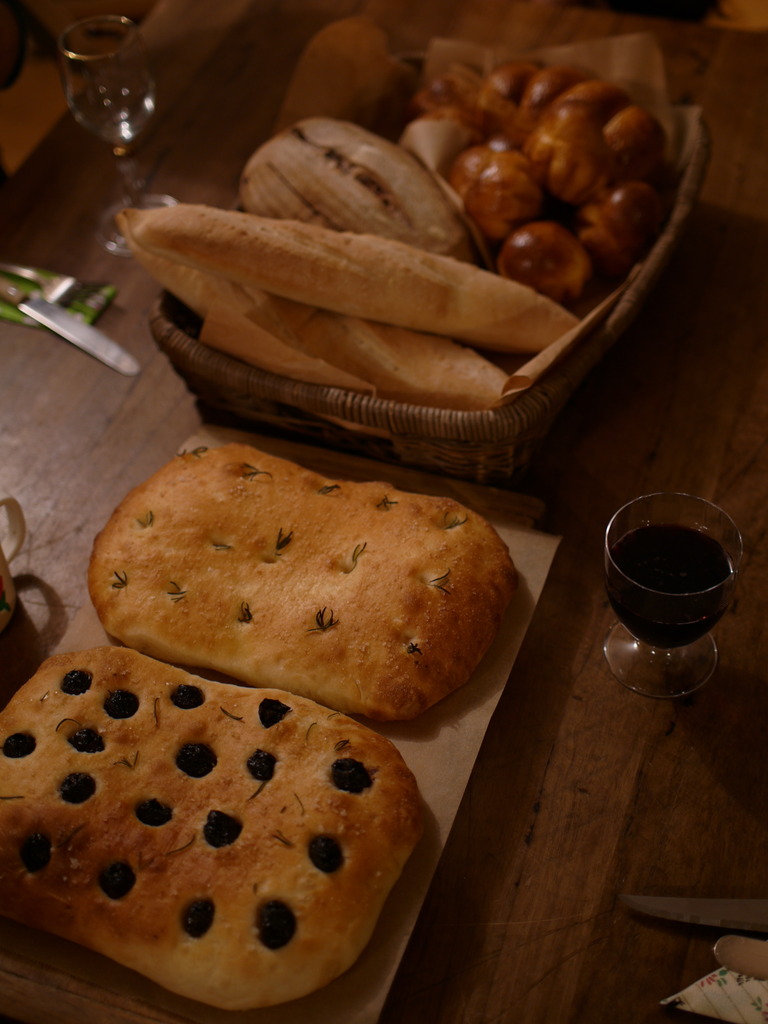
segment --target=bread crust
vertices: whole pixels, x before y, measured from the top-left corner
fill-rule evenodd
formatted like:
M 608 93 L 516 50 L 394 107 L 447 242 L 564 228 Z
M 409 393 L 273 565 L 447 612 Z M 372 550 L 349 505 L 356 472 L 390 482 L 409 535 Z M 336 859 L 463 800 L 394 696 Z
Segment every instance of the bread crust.
M 487 520 L 453 500 L 403 492 L 385 483 L 336 481 L 241 443 L 180 454 L 124 498 L 94 542 L 88 573 L 90 598 L 107 632 L 127 645 L 166 661 L 223 672 L 251 686 L 274 686 L 304 695 L 338 709 L 380 720 L 412 719 L 467 682 L 496 634 L 518 581 L 507 547 Z
M 0 905 L 3 915 L 79 943 L 143 974 L 177 994 L 229 1010 L 271 1005 L 307 994 L 346 971 L 366 945 L 384 901 L 421 834 L 423 810 L 416 782 L 394 745 L 365 726 L 308 700 L 278 691 L 261 691 L 200 679 L 125 648 L 105 647 L 54 656 L 21 688 L 0 716 Z M 217 761 L 207 775 L 188 774 L 178 754 L 187 744 L 205 744 Z M 363 764 L 369 784 L 355 792 L 338 788 L 339 759 Z M 75 774 L 92 778 L 95 792 L 78 803 L 63 798 L 62 780 Z M 106 703 L 117 692 L 133 694 L 137 705 L 128 717 L 114 718 Z M 282 905 L 282 931 L 264 928 L 263 908 L 275 901 Z M 204 701 L 198 706 L 178 706 L 177 687 L 196 687 Z M 103 750 L 76 749 L 74 736 L 87 729 L 97 737 Z M 65 692 L 72 671 L 89 674 L 86 692 Z M 263 701 L 279 701 L 286 711 L 273 725 L 262 709 Z M 115 864 L 127 865 L 134 882 L 125 893 L 114 888 L 122 877 Z M 247 765 L 255 751 L 265 752 L 258 759 L 257 776 Z M 214 908 L 206 929 L 205 903 Z M 171 815 L 166 821 L 157 817 L 164 806 Z M 358 782 L 346 765 L 342 777 Z
M 144 250 L 229 279 L 247 287 L 254 287 L 315 307 L 471 342 L 494 351 L 538 352 L 577 324 L 577 319 L 562 307 L 528 288 L 473 265 L 416 248 L 392 239 L 335 230 L 297 221 L 266 218 L 248 213 L 192 204 L 181 204 L 156 210 L 123 210 L 116 219 L 132 251 Z

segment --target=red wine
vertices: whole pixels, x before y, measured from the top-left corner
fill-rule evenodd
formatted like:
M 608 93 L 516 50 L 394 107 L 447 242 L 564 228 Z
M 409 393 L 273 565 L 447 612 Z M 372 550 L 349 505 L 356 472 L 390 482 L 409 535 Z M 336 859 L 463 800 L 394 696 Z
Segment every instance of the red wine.
M 733 573 L 732 562 L 721 544 L 702 531 L 680 525 L 660 524 L 643 526 L 629 531 L 611 547 L 607 570 L 608 595 L 615 612 L 630 632 L 639 639 L 654 646 L 669 648 L 691 643 L 709 631 L 722 615 L 727 605 Z

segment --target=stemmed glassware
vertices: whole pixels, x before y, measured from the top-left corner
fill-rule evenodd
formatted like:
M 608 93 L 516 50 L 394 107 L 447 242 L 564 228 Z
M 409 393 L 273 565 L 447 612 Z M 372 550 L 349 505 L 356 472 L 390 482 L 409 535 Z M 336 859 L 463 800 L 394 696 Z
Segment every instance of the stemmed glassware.
M 58 41 L 59 68 L 69 109 L 79 124 L 112 146 L 120 176 L 122 199 L 106 211 L 101 221 L 97 236 L 106 249 L 116 255 L 130 256 L 130 251 L 118 231 L 114 219 L 116 212 L 125 207 L 148 208 L 175 204 L 175 200 L 166 195 L 145 195 L 133 155 L 133 145 L 155 112 L 155 83 L 149 68 L 144 44 L 137 25 L 125 16 L 106 15 L 81 19 L 65 29 Z
M 606 528 L 604 548 L 605 579 L 608 597 L 619 620 L 611 627 L 604 643 L 604 654 L 614 675 L 629 689 L 649 697 L 668 698 L 684 696 L 699 688 L 710 678 L 718 662 L 717 646 L 710 632 L 731 601 L 742 553 L 742 540 L 738 530 L 726 512 L 702 498 L 680 493 L 655 493 L 634 499 L 616 512 Z

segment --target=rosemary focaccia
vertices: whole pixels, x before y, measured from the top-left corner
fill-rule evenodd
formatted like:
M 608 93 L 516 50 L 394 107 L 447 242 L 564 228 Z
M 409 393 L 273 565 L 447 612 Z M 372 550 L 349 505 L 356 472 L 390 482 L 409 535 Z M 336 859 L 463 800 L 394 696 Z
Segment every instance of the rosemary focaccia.
M 102 953 L 180 995 L 228 1010 L 272 1005 L 305 995 L 330 982 L 351 966 L 369 940 L 383 904 L 421 834 L 423 810 L 416 782 L 394 745 L 359 722 L 295 695 L 207 681 L 123 647 L 103 647 L 54 656 L 22 687 L 0 715 L 0 914 Z
M 467 682 L 498 630 L 518 579 L 506 545 L 486 520 L 453 500 L 403 492 L 381 482 L 335 481 L 242 443 L 183 452 L 126 496 L 94 542 L 88 573 L 89 595 L 103 625 L 112 637 L 149 655 L 199 671 L 212 670 L 253 686 L 271 686 L 304 695 L 341 711 L 386 721 L 413 718 Z

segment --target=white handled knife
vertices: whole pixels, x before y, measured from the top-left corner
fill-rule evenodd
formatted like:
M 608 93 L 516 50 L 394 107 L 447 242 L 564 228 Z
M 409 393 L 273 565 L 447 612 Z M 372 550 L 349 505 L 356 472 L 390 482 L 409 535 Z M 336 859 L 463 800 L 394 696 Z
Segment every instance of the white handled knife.
M 661 897 L 622 894 L 619 898 L 630 908 L 652 916 L 689 923 L 714 926 L 731 929 L 768 933 L 768 899 L 740 899 Z
M 29 297 L 26 292 L 7 281 L 0 279 L 0 298 L 16 306 L 19 310 L 61 336 L 71 343 L 122 374 L 132 376 L 140 373 L 140 365 L 133 356 L 102 332 L 73 316 L 62 307 L 38 297 Z

